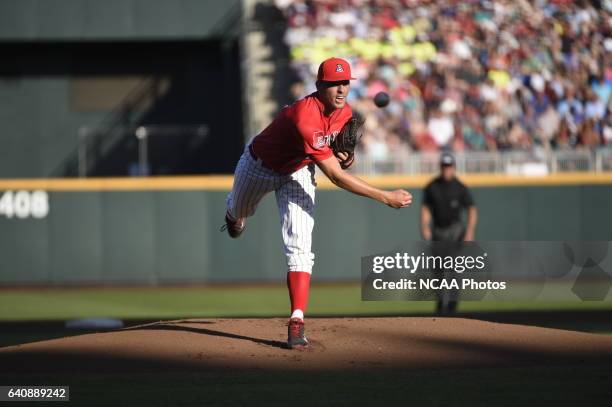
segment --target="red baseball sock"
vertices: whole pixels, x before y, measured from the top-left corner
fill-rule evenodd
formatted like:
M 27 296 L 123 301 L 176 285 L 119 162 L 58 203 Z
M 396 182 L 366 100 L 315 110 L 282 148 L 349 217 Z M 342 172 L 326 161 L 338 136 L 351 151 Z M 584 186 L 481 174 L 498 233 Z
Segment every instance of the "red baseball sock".
M 303 313 L 305 313 L 308 301 L 310 280 L 311 274 L 306 272 L 296 271 L 291 271 L 287 273 L 287 286 L 288 286 L 291 304 L 291 311 L 293 317 L 296 310 L 301 311 L 302 318 L 303 320 Z M 297 315 L 301 314 L 298 311 Z

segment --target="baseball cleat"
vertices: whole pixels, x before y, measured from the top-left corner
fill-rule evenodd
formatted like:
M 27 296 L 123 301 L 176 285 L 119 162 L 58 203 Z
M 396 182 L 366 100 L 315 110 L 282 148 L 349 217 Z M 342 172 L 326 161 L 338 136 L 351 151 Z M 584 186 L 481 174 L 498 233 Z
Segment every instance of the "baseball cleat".
M 288 336 L 287 345 L 290 350 L 296 348 L 298 349 L 307 347 L 309 343 L 305 335 L 304 323 L 301 319 L 297 318 L 293 318 L 289 320 L 288 329 Z
M 220 231 L 226 230 L 231 238 L 237 238 L 241 235 L 245 228 L 245 220 L 241 219 L 233 220 L 230 215 L 226 213 L 225 220 L 225 224 L 221 226 Z

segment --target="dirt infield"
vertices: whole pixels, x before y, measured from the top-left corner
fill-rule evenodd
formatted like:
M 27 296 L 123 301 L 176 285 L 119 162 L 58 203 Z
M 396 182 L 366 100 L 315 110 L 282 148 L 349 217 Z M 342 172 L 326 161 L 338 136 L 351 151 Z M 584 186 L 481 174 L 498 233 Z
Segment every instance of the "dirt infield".
M 198 319 L 169 321 L 131 327 L 112 332 L 88 334 L 0 348 L 0 373 L 24 374 L 96 372 L 169 371 L 210 371 L 228 368 L 278 370 L 290 369 L 325 370 L 441 368 L 481 366 L 503 366 L 593 364 L 612 362 L 612 337 L 586 333 L 458 318 L 407 317 L 403 318 L 331 318 L 311 319 L 307 320 L 307 332 L 313 347 L 302 352 L 283 348 L 286 335 L 285 319 Z

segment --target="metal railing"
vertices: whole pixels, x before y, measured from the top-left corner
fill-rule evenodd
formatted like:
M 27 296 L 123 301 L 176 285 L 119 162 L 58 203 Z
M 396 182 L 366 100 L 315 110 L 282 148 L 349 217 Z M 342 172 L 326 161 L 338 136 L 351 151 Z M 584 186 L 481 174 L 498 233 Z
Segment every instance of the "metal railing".
M 202 141 L 208 136 L 209 128 L 206 124 L 199 124 L 197 125 L 152 125 L 133 127 L 125 127 L 117 126 L 114 130 L 115 134 L 120 138 L 133 136 L 137 140 L 138 146 L 138 156 L 133 158 L 138 164 L 137 175 L 147 175 L 149 172 L 149 146 L 150 138 L 163 137 L 167 136 L 174 137 L 188 137 L 197 139 Z M 87 177 L 92 167 L 90 154 L 94 153 L 94 158 L 98 156 L 97 152 L 92 150 L 98 143 L 100 135 L 106 134 L 104 129 L 100 129 L 87 127 L 83 127 L 79 130 L 78 149 L 78 177 Z
M 76 150 L 72 151 L 53 172 L 52 176 L 82 176 L 82 170 L 87 175 L 89 170 L 95 166 L 96 162 L 110 152 L 115 145 L 120 142 L 124 134 L 124 129 L 138 122 L 140 118 L 148 108 L 152 104 L 167 90 L 167 84 L 162 78 L 152 77 L 146 77 L 111 111 L 94 127 L 84 126 L 80 128 L 77 135 L 78 139 Z M 86 158 L 86 167 L 82 166 L 83 144 L 89 149 L 85 152 Z
M 454 154 L 458 171 L 464 173 L 500 173 L 520 175 L 544 175 L 552 173 L 573 172 L 599 172 L 612 171 L 612 147 L 593 150 L 584 149 L 551 151 L 540 150 L 526 151 L 484 152 L 462 152 Z M 433 174 L 439 171 L 439 163 L 440 153 L 392 152 L 384 159 L 371 157 L 363 153 L 357 153 L 357 159 L 353 171 L 365 175 L 392 174 L 407 174 L 411 175 L 426 174 Z

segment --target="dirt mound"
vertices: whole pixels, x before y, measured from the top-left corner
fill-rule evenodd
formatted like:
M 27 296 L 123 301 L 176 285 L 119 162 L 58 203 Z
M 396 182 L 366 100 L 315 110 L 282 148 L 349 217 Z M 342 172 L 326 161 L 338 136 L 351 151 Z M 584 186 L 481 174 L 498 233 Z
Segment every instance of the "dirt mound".
M 465 366 L 507 366 L 553 364 L 583 364 L 610 363 L 612 359 L 612 337 L 563 330 L 495 323 L 464 318 L 335 318 L 307 319 L 307 333 L 312 343 L 310 350 L 298 351 L 285 349 L 286 319 L 200 319 L 169 321 L 132 327 L 112 332 L 89 334 L 1 348 L 0 353 L 0 374 L 62 372 L 112 372 L 190 370 L 202 371 L 218 369 L 301 369 L 334 370 L 388 368 L 410 369 L 424 367 L 439 368 Z

